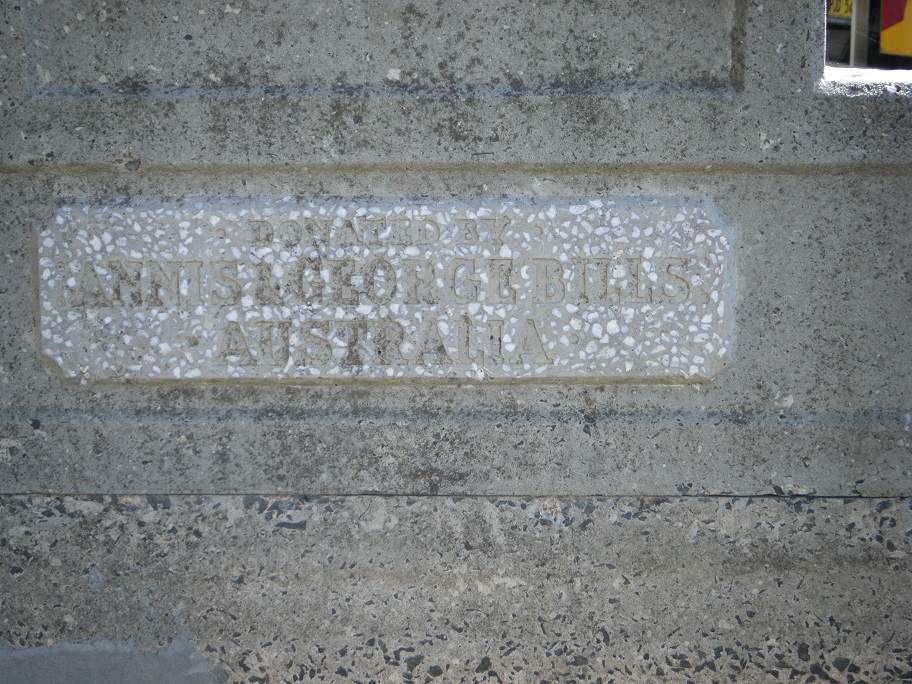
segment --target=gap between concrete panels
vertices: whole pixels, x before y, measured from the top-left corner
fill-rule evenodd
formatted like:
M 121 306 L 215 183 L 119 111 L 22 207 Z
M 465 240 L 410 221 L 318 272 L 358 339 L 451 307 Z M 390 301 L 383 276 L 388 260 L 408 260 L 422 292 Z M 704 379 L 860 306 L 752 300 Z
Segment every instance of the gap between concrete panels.
M 389 174 L 428 174 L 444 178 L 465 178 L 465 174 L 516 175 L 546 179 L 549 175 L 578 178 L 584 176 L 660 176 L 700 174 L 710 177 L 718 174 L 760 176 L 854 176 L 865 177 L 873 175 L 912 176 L 912 163 L 862 161 L 849 165 L 840 162 L 800 163 L 779 162 L 753 163 L 719 161 L 654 163 L 633 162 L 627 163 L 564 163 L 560 162 L 514 163 L 481 159 L 489 153 L 477 153 L 474 159 L 442 163 L 415 161 L 386 163 L 331 162 L 306 164 L 242 164 L 208 163 L 175 165 L 157 164 L 143 164 L 141 159 L 129 157 L 107 163 L 83 164 L 62 164 L 38 161 L 34 164 L 0 164 L 0 175 L 14 175 L 30 177 L 64 178 L 71 176 L 87 182 L 86 176 L 95 176 L 100 181 L 118 181 L 193 176 L 198 178 L 277 179 L 290 180 L 299 175 L 322 176 Z M 130 160 L 139 162 L 133 169 L 124 167 Z

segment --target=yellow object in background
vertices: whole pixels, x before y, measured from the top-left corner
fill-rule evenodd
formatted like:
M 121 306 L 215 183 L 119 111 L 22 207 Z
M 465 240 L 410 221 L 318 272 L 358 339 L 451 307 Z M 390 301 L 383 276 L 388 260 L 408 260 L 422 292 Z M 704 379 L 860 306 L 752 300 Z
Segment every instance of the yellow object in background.
M 909 6 L 908 0 L 881 0 L 881 19 L 880 52 L 884 54 L 907 56 L 912 56 L 912 10 Z
M 837 19 L 851 21 L 852 15 L 852 0 L 830 0 L 828 7 L 828 18 L 833 19 Z

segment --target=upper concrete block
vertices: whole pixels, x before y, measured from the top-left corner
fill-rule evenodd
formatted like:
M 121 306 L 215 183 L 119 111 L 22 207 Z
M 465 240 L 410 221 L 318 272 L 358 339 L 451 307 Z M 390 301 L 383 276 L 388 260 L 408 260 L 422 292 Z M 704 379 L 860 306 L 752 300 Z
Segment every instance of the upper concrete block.
M 360 4 L 295 2 L 217 4 L 200 0 L 171 6 L 155 3 L 101 5 L 84 0 L 67 0 L 25 5 L 22 28 L 28 43 L 29 75 L 41 93 L 110 96 L 118 93 L 161 96 L 185 93 L 219 96 L 224 89 L 239 95 L 278 86 L 303 95 L 433 94 L 441 90 L 463 95 L 598 92 L 621 84 L 713 88 L 730 85 L 734 0 L 677 0 L 644 9 L 638 1 L 540 3 L 529 5 L 503 0 L 481 3 L 441 3 L 427 0 L 405 3 L 388 0 Z M 687 33 L 686 48 L 670 40 L 669 29 Z
M 0 40 L 5 69 L 2 137 L 5 165 L 115 164 L 119 159 L 150 166 L 210 164 L 304 165 L 311 164 L 699 164 L 905 164 L 912 150 L 909 87 L 880 88 L 873 97 L 868 90 L 823 89 L 824 7 L 817 1 L 778 3 L 682 0 L 647 7 L 635 2 L 539 4 L 533 10 L 505 3 L 460 3 L 458 8 L 427 3 L 371 5 L 371 9 L 315 4 L 300 7 L 236 5 L 163 7 L 152 4 L 113 6 L 25 2 L 0 8 L 8 28 Z

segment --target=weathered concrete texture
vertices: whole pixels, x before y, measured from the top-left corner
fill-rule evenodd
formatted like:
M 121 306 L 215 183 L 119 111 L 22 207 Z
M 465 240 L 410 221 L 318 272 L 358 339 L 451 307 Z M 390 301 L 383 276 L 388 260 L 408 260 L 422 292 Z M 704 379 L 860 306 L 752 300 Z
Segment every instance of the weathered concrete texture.
M 431 0 L 418 0 L 404 5 L 394 0 L 379 0 L 366 5 L 276 2 L 251 7 L 242 2 L 221 6 L 198 0 L 167 8 L 155 4 L 98 6 L 84 0 L 60 0 L 23 6 L 20 29 L 28 41 L 32 86 L 44 92 L 157 94 L 178 93 L 197 86 L 214 93 L 223 87 L 290 86 L 309 91 L 347 92 L 398 85 L 414 93 L 440 85 L 503 89 L 519 93 L 544 89 L 597 87 L 604 84 L 640 82 L 710 87 L 729 83 L 734 0 L 677 0 L 640 13 L 632 0 L 617 0 L 596 4 L 580 2 L 536 4 L 534 10 L 509 0 L 444 5 Z M 681 21 L 689 22 L 693 49 L 682 50 L 679 59 L 668 60 L 666 41 L 649 39 Z
M 3 497 L 0 527 L 0 593 L 3 641 L 19 650 L 61 642 L 132 639 L 137 649 L 156 650 L 187 629 L 198 650 L 236 682 L 348 681 L 633 682 L 879 682 L 905 681 L 912 670 L 912 502 L 908 500 L 742 498 L 620 499 L 326 498 L 177 497 Z
M 0 670 L 5 684 L 33 684 L 37 682 L 44 684 L 160 684 L 164 682 L 176 684 L 213 684 L 224 681 L 224 671 L 218 670 L 195 651 L 187 638 L 176 640 L 157 653 L 139 650 L 127 643 L 120 642 L 68 643 L 58 642 L 50 646 L 28 649 L 14 649 L 0 644 Z
M 93 673 L 111 671 L 104 645 L 170 667 L 168 644 L 188 633 L 194 650 L 231 682 L 783 682 L 892 682 L 912 678 L 912 511 L 912 293 L 910 83 L 827 83 L 824 72 L 824 2 L 719 0 L 431 3 L 199 3 L 23 0 L 0 3 L 0 554 L 0 642 L 0 679 L 25 659 L 45 668 L 60 662 L 50 644 L 82 649 Z M 732 229 L 736 268 L 731 363 L 701 386 L 559 382 L 477 386 L 379 382 L 306 386 L 232 382 L 104 385 L 66 382 L 41 358 L 37 235 L 66 203 L 81 197 L 91 204 L 233 199 L 254 205 L 289 198 L 296 202 L 469 203 L 484 197 L 515 203 L 550 197 L 707 198 Z

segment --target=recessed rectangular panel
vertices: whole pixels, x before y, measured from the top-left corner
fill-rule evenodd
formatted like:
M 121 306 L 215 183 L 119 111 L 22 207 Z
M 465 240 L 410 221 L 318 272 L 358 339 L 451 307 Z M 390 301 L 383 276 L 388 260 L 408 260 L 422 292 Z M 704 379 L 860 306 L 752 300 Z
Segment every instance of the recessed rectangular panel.
M 70 203 L 59 207 L 54 222 L 38 231 L 42 350 L 67 377 L 84 381 L 237 380 L 526 380 L 701 381 L 712 377 L 732 356 L 734 253 L 731 234 L 707 200 L 668 198 L 428 201 L 354 200 L 213 200 L 116 204 Z
M 730 86 L 733 0 L 680 0 L 646 5 L 632 0 L 524 4 L 508 0 L 456 2 L 375 0 L 355 3 L 265 3 L 192 1 L 176 3 L 99 3 L 89 0 L 49 0 L 24 7 L 23 16 L 34 76 L 41 87 L 76 87 L 75 93 L 116 90 L 131 95 L 177 92 L 188 87 L 202 87 L 204 94 L 222 88 L 301 88 L 347 96 L 384 85 L 422 91 L 459 86 L 482 94 L 497 91 L 586 91 L 620 84 Z M 673 48 L 686 38 L 686 49 Z

